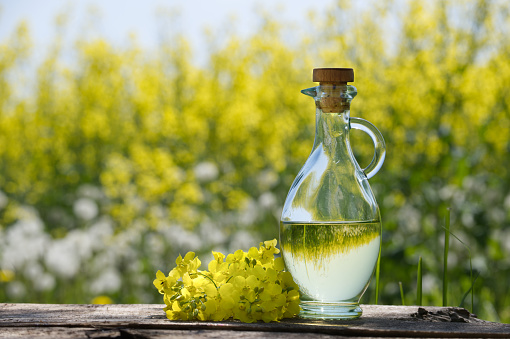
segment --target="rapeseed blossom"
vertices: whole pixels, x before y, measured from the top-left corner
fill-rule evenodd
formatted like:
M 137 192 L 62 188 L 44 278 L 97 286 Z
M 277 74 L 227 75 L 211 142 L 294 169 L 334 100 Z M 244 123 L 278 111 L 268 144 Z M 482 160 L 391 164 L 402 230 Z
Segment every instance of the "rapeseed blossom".
M 252 247 L 246 252 L 239 250 L 227 256 L 219 252 L 213 252 L 214 259 L 210 261 L 208 265 L 209 271 L 198 270 L 201 262 L 194 252 L 188 252 L 185 257 L 179 256 L 176 260 L 176 267 L 169 272 L 168 277 L 159 270 L 156 274 L 156 278 L 153 283 L 160 293 L 164 295 L 165 311 L 169 320 L 208 320 L 219 321 L 232 318 L 249 323 L 261 320 L 265 322 L 278 321 L 283 318 L 294 317 L 299 311 L 299 294 L 298 289 L 289 272 L 284 272 L 283 258 L 273 258 L 280 251 L 276 247 L 276 239 L 269 241 L 261 242 L 259 248 Z

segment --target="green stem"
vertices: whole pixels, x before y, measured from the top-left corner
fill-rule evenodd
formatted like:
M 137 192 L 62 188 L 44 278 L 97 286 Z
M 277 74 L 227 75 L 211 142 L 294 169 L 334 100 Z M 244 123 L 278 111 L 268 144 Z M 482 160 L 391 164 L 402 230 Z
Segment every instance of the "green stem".
M 375 296 L 375 303 L 377 306 L 379 297 L 380 279 L 380 271 L 381 253 L 381 246 L 380 245 L 379 252 L 376 268 L 376 277 Z
M 476 277 L 474 281 L 473 278 L 473 272 L 471 260 L 471 256 L 470 259 L 470 269 L 471 287 L 471 313 L 475 312 L 474 311 L 474 284 L 476 279 Z
M 464 301 L 468 293 L 471 292 L 471 311 L 473 314 L 474 308 L 474 284 L 479 274 L 473 279 L 473 275 L 472 258 L 471 251 L 469 247 L 453 233 L 450 232 L 451 235 L 463 245 L 465 246 L 468 252 L 469 258 L 470 272 L 470 276 L 471 284 L 470 288 L 463 297 L 461 301 L 460 307 L 463 307 Z
M 422 258 L 420 255 L 418 264 L 417 283 L 417 304 L 418 306 L 422 306 Z
M 399 285 L 401 297 L 402 305 L 405 305 L 404 297 L 403 286 L 402 288 L 402 284 L 399 280 Z
M 473 313 L 474 306 L 473 304 L 474 300 L 473 296 L 474 284 L 476 281 L 479 275 L 479 272 L 476 277 L 472 280 L 471 287 L 466 292 L 462 298 L 461 302 L 459 306 L 459 307 L 463 307 L 465 299 L 469 293 L 470 295 L 471 293 L 471 303 L 472 301 L 471 309 L 471 313 Z M 471 275 L 472 277 L 472 274 Z
M 446 226 L 445 227 L 445 237 L 444 254 L 443 277 L 443 306 L 447 306 L 448 302 L 447 298 L 448 280 L 448 275 L 447 271 L 448 261 L 449 241 L 450 229 L 450 214 L 451 208 L 447 208 L 446 218 L 445 222 Z

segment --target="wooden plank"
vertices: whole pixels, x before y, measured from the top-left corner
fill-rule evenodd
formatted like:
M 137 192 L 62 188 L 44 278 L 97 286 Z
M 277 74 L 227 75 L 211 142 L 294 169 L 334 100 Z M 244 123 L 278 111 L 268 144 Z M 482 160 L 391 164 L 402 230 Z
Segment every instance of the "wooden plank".
M 75 339 L 85 338 L 83 339 L 96 338 L 118 338 L 120 333 L 118 330 L 99 330 L 92 328 L 82 328 L 50 327 L 42 327 L 37 328 L 33 327 L 16 327 L 12 328 L 0 328 L 0 338 L 37 338 L 46 339 L 44 338 L 53 339 L 57 338 L 68 339 L 70 338 Z M 97 336 L 93 335 L 97 334 Z
M 63 305 L 41 304 L 0 304 L 0 330 L 31 327 L 38 328 L 56 327 L 108 329 L 122 329 L 126 331 L 157 330 L 172 331 L 216 331 L 239 331 L 289 333 L 313 333 L 329 335 L 386 337 L 402 336 L 413 337 L 510 337 L 510 325 L 489 322 L 477 319 L 462 309 L 435 307 L 426 307 L 420 316 L 417 306 L 385 306 L 363 305 L 364 314 L 360 319 L 347 321 L 317 321 L 301 319 L 286 319 L 278 323 L 263 323 L 247 324 L 236 321 L 211 322 L 170 321 L 163 316 L 162 305 Z
M 303 334 L 299 333 L 277 332 L 272 333 L 256 331 L 242 331 L 244 332 L 225 330 L 162 330 L 140 329 L 135 330 L 131 329 L 105 329 L 83 328 L 47 327 L 16 327 L 14 328 L 0 328 L 0 338 L 29 338 L 52 339 L 58 338 L 67 339 L 82 339 L 130 338 L 142 339 L 147 338 L 154 339 L 167 338 L 171 336 L 173 338 L 241 338 L 245 339 L 260 338 L 267 338 L 269 334 L 272 339 L 303 339 Z M 318 339 L 329 339 L 338 338 L 338 336 L 323 334 L 307 333 L 305 338 Z M 346 339 L 352 337 L 342 337 Z

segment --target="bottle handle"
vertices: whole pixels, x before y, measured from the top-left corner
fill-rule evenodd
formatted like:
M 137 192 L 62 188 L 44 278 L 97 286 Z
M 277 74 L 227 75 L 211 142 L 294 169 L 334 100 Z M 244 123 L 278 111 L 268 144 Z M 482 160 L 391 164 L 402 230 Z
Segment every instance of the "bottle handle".
M 360 118 L 354 117 L 350 117 L 350 127 L 356 129 L 363 131 L 368 134 L 371 138 L 374 144 L 375 149 L 374 152 L 374 156 L 371 162 L 363 171 L 367 177 L 368 180 L 375 175 L 380 169 L 385 159 L 386 150 L 384 138 L 380 132 L 373 124 L 366 120 Z

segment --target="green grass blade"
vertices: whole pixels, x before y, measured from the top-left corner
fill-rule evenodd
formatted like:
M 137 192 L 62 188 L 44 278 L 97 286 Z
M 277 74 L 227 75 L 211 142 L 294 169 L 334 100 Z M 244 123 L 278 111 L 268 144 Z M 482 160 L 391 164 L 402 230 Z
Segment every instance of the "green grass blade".
M 418 263 L 417 282 L 417 305 L 420 306 L 422 305 L 422 258 L 420 255 Z
M 466 294 L 462 299 L 461 302 L 461 306 L 463 303 L 465 298 L 470 291 L 471 293 L 471 313 L 475 312 L 474 311 L 474 284 L 479 275 L 479 273 L 473 280 L 473 278 L 472 257 L 470 248 L 460 239 L 453 233 L 449 231 L 449 233 L 465 247 L 468 251 L 470 268 L 470 274 L 471 286 L 467 293 Z
M 380 245 L 378 258 L 376 266 L 376 277 L 375 296 L 375 303 L 377 306 L 379 297 L 380 279 L 380 270 L 381 252 L 381 246 Z
M 472 282 L 470 288 L 466 291 L 461 300 L 459 307 L 464 307 L 464 303 L 467 296 L 471 291 L 471 313 L 473 313 L 473 296 L 474 284 L 479 276 L 480 275 L 479 271 L 477 275 Z
M 402 305 L 405 305 L 404 294 L 402 284 L 399 280 L 399 285 L 401 297 Z
M 445 227 L 445 238 L 444 251 L 443 264 L 444 262 L 443 269 L 443 306 L 447 306 L 448 300 L 447 301 L 448 279 L 448 275 L 447 271 L 448 261 L 449 241 L 450 229 L 450 214 L 451 208 L 447 208 Z

